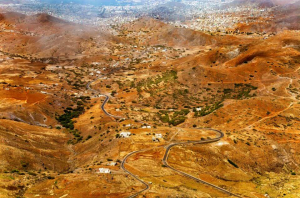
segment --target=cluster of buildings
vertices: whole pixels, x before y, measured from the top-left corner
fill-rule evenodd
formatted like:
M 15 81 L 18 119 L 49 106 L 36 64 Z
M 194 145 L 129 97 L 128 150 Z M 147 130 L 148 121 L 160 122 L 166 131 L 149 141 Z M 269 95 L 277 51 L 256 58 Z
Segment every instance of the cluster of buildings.
M 134 21 L 145 15 L 151 15 L 152 12 L 158 8 L 164 7 L 169 10 L 172 4 L 170 0 L 164 0 L 160 1 L 154 0 L 138 1 L 140 0 L 131 1 L 129 0 L 122 4 L 97 6 L 93 5 L 86 5 L 70 3 L 68 4 L 55 4 L 43 3 L 38 0 L 27 0 L 26 3 L 20 4 L 10 4 L 0 5 L 0 7 L 5 6 L 5 11 L 15 11 L 30 15 L 41 13 L 47 13 L 51 15 L 68 21 L 93 25 L 99 28 L 99 30 L 107 30 L 108 28 L 112 30 L 111 26 L 118 25 Z M 241 6 L 233 7 L 229 6 L 227 7 L 222 5 L 232 2 L 234 0 L 182 0 L 179 5 L 173 4 L 179 9 L 174 12 L 169 14 L 171 15 L 175 13 L 176 15 L 180 14 L 184 20 L 168 21 L 172 25 L 204 31 L 221 31 L 238 23 L 242 22 L 249 23 L 249 17 L 257 18 L 261 17 L 262 18 L 269 16 L 270 9 L 261 9 L 250 3 Z
M 260 8 L 255 4 L 250 3 L 241 6 L 233 7 L 204 7 L 201 9 L 190 9 L 188 15 L 193 16 L 189 19 L 184 21 L 180 21 L 168 22 L 176 27 L 180 27 L 187 28 L 201 31 L 212 32 L 220 32 L 218 31 L 225 32 L 229 27 L 234 27 L 238 24 L 248 24 L 252 22 L 265 22 L 266 19 L 271 19 L 271 15 L 272 9 L 270 8 L 263 8 L 265 9 Z

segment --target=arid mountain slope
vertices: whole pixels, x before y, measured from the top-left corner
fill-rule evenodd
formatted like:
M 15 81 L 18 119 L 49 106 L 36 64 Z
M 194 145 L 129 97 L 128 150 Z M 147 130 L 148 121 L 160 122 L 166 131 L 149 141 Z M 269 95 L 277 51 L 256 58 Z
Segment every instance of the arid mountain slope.
M 230 197 L 229 195 L 176 173 L 161 162 L 167 146 L 173 143 L 215 139 L 216 133 L 202 128 L 210 128 L 222 131 L 225 136 L 219 141 L 200 145 L 194 144 L 177 145 L 170 150 L 168 163 L 173 167 L 244 197 L 282 197 L 287 194 L 291 197 L 297 197 L 299 190 L 299 118 L 300 39 L 298 31 L 288 30 L 272 34 L 229 34 L 217 32 L 209 35 L 198 31 L 175 27 L 154 19 L 144 18 L 113 29 L 117 36 L 107 36 L 96 37 L 94 31 L 80 29 L 70 32 L 75 25 L 44 15 L 27 16 L 11 13 L 3 15 L 0 47 L 3 51 L 0 56 L 0 148 L 1 156 L 0 171 L 0 196 L 7 197 L 105 197 L 128 197 L 143 189 L 143 185 L 131 175 L 123 171 L 124 167 L 149 185 L 150 189 L 142 193 L 138 197 Z M 99 168 L 109 168 L 112 174 L 100 174 Z M 135 152 L 127 160 L 122 168 L 121 161 L 131 152 Z M 131 137 L 122 138 L 121 132 L 131 132 Z M 111 114 L 120 117 L 112 117 L 104 113 L 102 107 Z M 28 44 L 21 46 L 25 40 Z M 44 57 L 56 59 L 51 61 Z M 109 97 L 108 102 L 103 93 Z M 21 44 L 12 48 L 15 43 Z
M 211 36 L 201 32 L 188 29 L 184 28 L 178 28 L 171 25 L 166 24 L 162 22 L 152 18 L 145 17 L 140 19 L 132 24 L 126 25 L 124 29 L 128 31 L 140 32 L 140 38 L 143 38 L 144 40 L 141 39 L 141 44 L 148 45 L 163 45 L 175 47 L 191 47 L 198 46 L 211 45 L 217 43 L 217 39 L 212 37 Z
M 118 42 L 119 39 L 115 38 L 109 34 L 96 32 L 96 30 L 90 27 L 85 27 L 81 25 L 73 24 L 59 19 L 46 14 L 39 14 L 31 16 L 27 16 L 16 13 L 5 13 L 1 15 L 0 22 L 2 29 L 0 36 L 0 39 L 2 43 L 1 48 L 2 51 L 13 54 L 18 54 L 26 56 L 31 56 L 39 58 L 58 58 L 58 57 L 67 59 L 76 55 L 85 55 L 86 53 L 91 54 L 102 53 L 107 50 L 105 46 L 113 42 Z
M 68 136 L 62 133 L 57 130 L 53 130 L 47 129 L 41 127 L 33 126 L 22 123 L 18 123 L 14 121 L 4 120 L 0 120 L 1 142 L 0 150 L 1 154 L 1 163 L 0 167 L 1 171 L 11 170 L 14 169 L 22 171 L 29 170 L 39 171 L 40 170 L 50 170 L 60 172 L 68 171 L 69 167 L 67 161 L 70 154 L 65 143 Z

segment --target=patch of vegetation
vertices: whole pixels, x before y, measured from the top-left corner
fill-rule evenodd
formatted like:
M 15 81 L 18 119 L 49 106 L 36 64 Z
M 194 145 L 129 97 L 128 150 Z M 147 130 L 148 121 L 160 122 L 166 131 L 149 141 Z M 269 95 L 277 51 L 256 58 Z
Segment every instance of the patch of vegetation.
M 80 96 L 79 100 L 80 98 L 82 102 L 85 103 L 86 103 L 91 100 L 90 96 Z
M 29 175 L 33 176 L 37 176 L 37 174 L 33 172 L 28 172 Z
M 199 111 L 195 111 L 195 117 L 202 117 L 210 114 L 216 110 L 222 107 L 223 107 L 223 103 L 222 102 L 224 101 L 220 101 L 218 102 L 217 102 L 211 105 L 209 105 Z
M 57 118 L 57 120 L 61 123 L 63 127 L 73 130 L 74 130 L 74 121 L 71 119 L 76 118 L 77 118 L 82 114 L 83 114 L 85 110 L 83 106 L 79 106 L 75 109 L 74 109 L 70 107 L 63 111 L 66 113 L 62 115 Z
M 72 85 L 74 89 L 80 90 L 80 88 L 82 88 L 86 87 L 86 86 L 85 82 L 81 81 L 81 79 L 78 80 L 73 84 Z
M 255 94 L 251 95 L 250 96 L 250 92 L 257 89 L 258 88 L 249 84 L 245 84 L 239 83 L 241 84 L 235 84 L 235 88 L 233 90 L 231 89 L 225 89 L 224 92 L 224 98 L 236 99 L 240 100 L 248 98 L 255 97 Z
M 140 93 L 142 90 L 142 88 L 146 89 L 146 90 L 151 88 L 154 85 L 158 86 L 157 85 L 162 82 L 170 82 L 174 81 L 178 78 L 177 75 L 177 71 L 172 70 L 170 71 L 164 72 L 162 75 L 155 78 L 149 78 L 145 80 L 143 80 L 137 83 L 136 87 L 138 92 Z
M 86 139 L 86 141 L 92 138 L 92 136 L 90 134 Z
M 21 164 L 23 168 L 27 168 L 29 164 L 28 162 L 21 161 Z
M 61 115 L 55 118 L 59 121 L 62 126 L 69 130 L 69 132 L 73 134 L 74 135 L 74 139 L 73 140 L 69 140 L 68 143 L 71 144 L 76 143 L 83 140 L 83 137 L 79 134 L 81 134 L 78 130 L 74 129 L 74 123 L 73 119 L 76 118 L 77 118 L 85 112 L 84 103 L 88 103 L 87 102 L 92 99 L 88 96 L 82 96 L 79 98 L 74 98 L 70 99 L 78 106 L 75 108 L 71 107 L 67 107 L 64 111 L 64 114 Z
M 160 120 L 164 123 L 168 123 L 170 125 L 176 126 L 184 122 L 185 122 L 186 118 L 185 116 L 190 112 L 189 109 L 183 109 L 180 111 L 171 112 L 173 113 L 171 115 L 169 111 L 165 111 L 163 110 L 159 111 L 158 115 Z
M 253 97 L 255 97 L 255 94 L 250 94 L 251 92 L 252 91 L 257 89 L 258 88 L 249 84 L 245 84 L 239 83 L 241 84 L 235 84 L 234 88 L 232 89 L 228 89 L 228 88 L 223 90 L 223 94 L 220 99 L 219 97 L 218 99 L 215 98 L 211 104 L 208 104 L 203 108 L 199 111 L 196 111 L 196 109 L 194 109 L 195 115 L 195 117 L 202 117 L 208 115 L 217 110 L 223 107 L 223 101 L 226 99 L 234 99 L 241 100 Z M 220 90 L 219 93 L 222 93 Z
M 296 172 L 292 171 L 291 170 L 291 175 L 296 175 Z

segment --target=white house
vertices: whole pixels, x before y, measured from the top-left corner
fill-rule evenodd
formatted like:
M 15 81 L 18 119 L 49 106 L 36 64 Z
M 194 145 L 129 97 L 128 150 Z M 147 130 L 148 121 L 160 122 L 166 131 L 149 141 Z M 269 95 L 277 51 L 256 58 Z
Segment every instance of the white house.
M 131 127 L 131 124 L 127 124 L 126 127 Z
M 146 129 L 147 127 L 146 126 L 142 126 L 142 129 Z
M 111 173 L 110 169 L 106 168 L 99 168 L 99 173 L 108 174 L 110 174 Z
M 200 107 L 195 109 L 197 110 L 195 111 L 201 111 L 203 109 Z
M 115 162 L 109 162 L 108 161 L 107 166 L 116 166 L 118 164 Z
M 162 134 L 155 134 L 155 138 L 163 138 Z
M 121 132 L 120 135 L 120 137 L 127 138 L 131 136 L 131 132 Z
M 147 126 L 147 129 L 151 129 L 151 126 Z

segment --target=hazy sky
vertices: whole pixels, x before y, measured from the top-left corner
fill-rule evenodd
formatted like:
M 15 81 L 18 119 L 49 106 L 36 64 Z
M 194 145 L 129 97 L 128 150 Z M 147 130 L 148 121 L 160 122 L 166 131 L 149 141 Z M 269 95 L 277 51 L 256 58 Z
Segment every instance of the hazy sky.
M 70 2 L 84 4 L 101 5 L 113 5 L 117 4 L 117 1 L 115 0 L 41 0 L 39 1 L 50 3 L 72 3 Z

